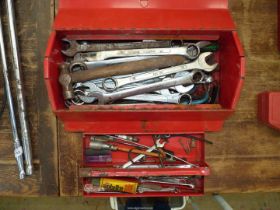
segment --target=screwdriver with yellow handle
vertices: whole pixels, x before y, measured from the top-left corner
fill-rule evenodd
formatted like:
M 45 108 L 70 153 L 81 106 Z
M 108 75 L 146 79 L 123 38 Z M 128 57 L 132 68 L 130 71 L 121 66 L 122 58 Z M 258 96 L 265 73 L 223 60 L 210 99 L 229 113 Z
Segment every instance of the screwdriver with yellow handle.
M 102 150 L 107 150 L 118 151 L 129 152 L 133 153 L 147 155 L 147 156 L 158 157 L 163 155 L 161 154 L 160 154 L 152 152 L 147 152 L 142 150 L 131 148 L 133 149 L 122 147 L 120 147 L 112 145 L 99 142 L 90 141 L 89 146 L 91 149 Z

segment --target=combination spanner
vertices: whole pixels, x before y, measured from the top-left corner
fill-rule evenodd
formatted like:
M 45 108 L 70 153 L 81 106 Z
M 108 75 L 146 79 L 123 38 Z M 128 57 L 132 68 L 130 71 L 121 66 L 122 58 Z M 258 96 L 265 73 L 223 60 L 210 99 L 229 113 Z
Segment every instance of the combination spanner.
M 110 50 L 122 50 L 133 49 L 150 48 L 154 48 L 171 47 L 172 45 L 172 41 L 168 41 L 164 40 L 163 41 L 145 40 L 141 42 L 130 42 L 110 43 L 91 43 L 85 42 L 79 43 L 75 40 L 69 40 L 65 38 L 61 40 L 69 45 L 68 49 L 60 51 L 65 55 L 71 57 L 80 52 L 89 52 L 91 51 L 96 52 Z
M 102 51 L 94 53 L 90 53 L 95 55 L 91 57 L 87 57 L 88 61 L 99 61 L 108 59 L 113 58 L 129 57 L 142 56 L 153 56 L 174 55 L 181 55 L 186 57 L 187 58 L 192 60 L 197 58 L 199 56 L 200 52 L 200 47 L 195 44 L 189 44 L 189 45 L 181 47 L 160 48 L 156 48 L 138 49 L 120 50 L 106 51 Z
M 124 98 L 124 100 L 131 100 L 149 102 L 159 102 L 163 103 L 180 104 L 190 104 L 192 100 L 192 99 L 191 95 L 187 94 L 171 94 L 167 95 L 155 94 L 141 94 L 143 95 L 138 95 Z
M 104 79 L 103 84 L 102 84 L 104 89 L 108 91 L 113 91 L 120 87 L 125 86 L 125 85 L 138 82 L 155 78 L 172 74 L 180 72 L 185 71 L 196 69 L 202 70 L 208 72 L 210 72 L 216 69 L 218 65 L 217 63 L 210 65 L 207 62 L 207 58 L 212 55 L 214 54 L 210 52 L 205 52 L 207 53 L 202 53 L 195 61 L 188 63 L 172 67 L 166 68 L 159 70 L 150 71 L 145 73 L 134 75 L 128 76 L 130 77 L 120 78 L 115 78 L 113 77 Z
M 93 92 L 89 92 L 85 91 L 85 96 L 88 96 L 97 98 L 99 104 L 105 104 L 110 103 L 119 99 L 122 99 L 128 97 L 145 93 L 153 92 L 159 90 L 168 88 L 179 85 L 194 84 L 203 81 L 205 74 L 201 71 L 197 70 L 193 70 L 191 73 L 186 76 L 181 77 L 177 78 L 173 78 L 169 80 L 158 82 L 151 84 L 144 85 L 142 86 L 116 92 L 112 93 L 104 93 L 100 91 Z
M 150 58 L 153 58 L 157 56 L 138 56 L 136 57 L 128 57 L 111 59 L 107 60 L 95 61 L 85 61 L 77 60 L 75 59 L 72 63 L 71 61 L 70 66 L 69 68 L 73 71 L 75 71 L 76 68 L 77 70 L 84 69 L 93 69 L 97 67 L 101 67 L 110 65 L 123 63 L 127 62 L 138 61 Z

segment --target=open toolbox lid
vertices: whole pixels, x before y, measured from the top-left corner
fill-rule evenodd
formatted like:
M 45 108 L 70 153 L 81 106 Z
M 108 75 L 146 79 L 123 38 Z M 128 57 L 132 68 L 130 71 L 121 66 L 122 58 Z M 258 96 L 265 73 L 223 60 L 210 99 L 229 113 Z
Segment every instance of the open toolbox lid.
M 54 29 L 57 31 L 66 31 L 71 30 L 88 31 L 93 29 L 96 31 L 111 30 L 130 30 L 134 33 L 141 33 L 141 30 L 170 30 L 213 31 L 217 31 L 221 30 L 226 31 L 235 30 L 235 26 L 228 9 L 228 0 L 148 0 L 78 0 L 60 0 L 58 13 L 54 25 Z

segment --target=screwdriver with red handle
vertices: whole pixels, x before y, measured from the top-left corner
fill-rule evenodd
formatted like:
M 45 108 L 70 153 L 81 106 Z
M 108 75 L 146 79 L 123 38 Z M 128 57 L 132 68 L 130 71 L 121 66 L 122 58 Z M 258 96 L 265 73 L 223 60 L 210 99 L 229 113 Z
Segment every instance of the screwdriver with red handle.
M 102 150 L 107 150 L 118 151 L 129 152 L 133 153 L 147 155 L 147 156 L 158 157 L 163 155 L 161 154 L 160 154 L 152 152 L 148 152 L 141 150 L 132 148 L 132 149 L 129 148 L 116 146 L 99 142 L 90 141 L 89 146 L 91 149 Z

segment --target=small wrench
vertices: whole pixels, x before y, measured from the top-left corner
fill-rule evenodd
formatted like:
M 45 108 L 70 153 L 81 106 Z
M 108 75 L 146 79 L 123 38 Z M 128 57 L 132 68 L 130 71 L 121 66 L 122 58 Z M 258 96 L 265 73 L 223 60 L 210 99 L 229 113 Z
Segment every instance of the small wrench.
M 127 90 L 123 90 L 118 92 L 110 93 L 105 93 L 101 91 L 91 92 L 85 91 L 85 96 L 88 96 L 97 98 L 99 104 L 106 104 L 117 100 L 120 99 L 132 96 L 141 94 L 155 91 L 172 87 L 173 86 L 189 84 L 194 84 L 203 81 L 205 75 L 202 71 L 194 70 L 189 74 L 189 75 L 177 78 L 173 78 L 168 80 L 145 85 L 138 87 L 132 88 Z
M 149 102 L 158 102 L 176 104 L 190 104 L 192 100 L 191 96 L 188 94 L 171 94 L 167 95 L 153 94 L 141 94 L 143 95 L 138 95 L 125 98 L 123 99 L 126 100 L 144 101 Z
M 153 192 L 174 192 L 174 193 L 178 192 L 178 189 L 175 187 L 161 187 L 160 185 L 154 184 L 140 184 L 137 189 L 138 193 Z
M 166 143 L 166 141 L 163 141 L 161 144 L 161 139 L 157 139 L 159 140 L 156 140 L 156 145 L 153 146 L 146 150 L 146 152 L 152 152 L 152 151 L 157 149 L 158 148 L 163 148 Z M 141 154 L 132 159 L 132 161 L 129 161 L 122 166 L 122 168 L 127 168 L 133 164 L 134 163 L 140 160 L 146 156 L 143 154 Z
M 103 88 L 108 91 L 113 91 L 120 87 L 127 85 L 131 83 L 134 83 L 155 78 L 172 74 L 180 72 L 185 71 L 196 69 L 203 70 L 207 72 L 210 72 L 217 68 L 218 64 L 209 65 L 207 62 L 207 58 L 212 55 L 214 54 L 210 52 L 205 52 L 207 53 L 202 53 L 196 60 L 190 63 L 180 65 L 168 68 L 163 68 L 165 69 L 151 71 L 123 78 L 116 78 L 112 77 L 110 78 L 106 78 L 103 82 Z

